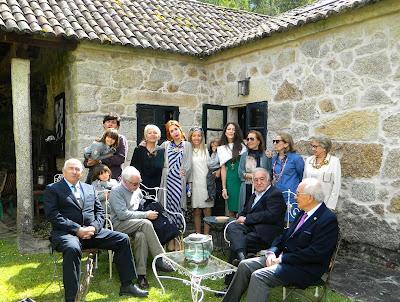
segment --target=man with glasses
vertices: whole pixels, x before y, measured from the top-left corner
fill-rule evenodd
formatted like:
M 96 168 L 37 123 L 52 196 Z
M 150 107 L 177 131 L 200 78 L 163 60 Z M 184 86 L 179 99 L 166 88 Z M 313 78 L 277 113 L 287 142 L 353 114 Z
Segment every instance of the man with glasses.
M 110 214 L 114 229 L 134 237 L 134 250 L 139 286 L 143 289 L 147 289 L 149 285 L 146 276 L 146 271 L 147 259 L 149 250 L 153 257 L 157 255 L 165 252 L 161 244 L 153 227 L 151 220 L 155 220 L 158 216 L 158 212 L 154 211 L 140 211 L 140 207 L 144 202 L 143 195 L 140 189 L 141 176 L 139 171 L 131 166 L 127 166 L 122 172 L 121 183 L 113 187 L 110 193 L 109 201 L 111 209 Z M 158 270 L 166 272 L 171 272 L 172 268 L 164 263 L 160 257 L 156 263 Z
M 278 286 L 295 286 L 301 288 L 305 288 L 317 282 L 326 271 L 337 243 L 339 230 L 336 216 L 323 204 L 324 196 L 320 180 L 312 178 L 306 178 L 298 185 L 296 199 L 300 211 L 296 217 L 294 223 L 280 236 L 275 239 L 271 247 L 264 256 L 245 260 L 241 262 L 223 301 L 239 302 L 242 295 L 247 289 L 247 301 L 257 302 L 268 301 L 269 289 Z
M 261 250 L 270 247 L 273 239 L 282 233 L 284 228 L 284 214 L 286 210 L 286 206 L 281 192 L 271 185 L 269 172 L 263 168 L 256 168 L 253 173 L 253 183 L 255 191 L 246 202 L 242 212 L 239 213 L 235 222 L 230 224 L 227 229 L 227 237 L 230 242 L 230 262 L 237 265 L 246 258 L 247 253 L 256 253 Z M 226 278 L 227 286 L 230 282 L 230 278 Z

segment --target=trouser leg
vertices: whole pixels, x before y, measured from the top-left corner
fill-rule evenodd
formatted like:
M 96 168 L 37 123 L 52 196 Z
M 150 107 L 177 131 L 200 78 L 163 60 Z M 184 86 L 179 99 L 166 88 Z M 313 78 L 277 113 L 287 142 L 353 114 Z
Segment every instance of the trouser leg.
M 270 267 L 266 268 L 259 269 L 253 272 L 251 276 L 247 294 L 247 301 L 256 302 L 263 302 L 268 301 L 269 292 L 271 288 L 278 286 L 282 286 L 283 282 L 275 276 L 275 271 L 278 266 L 277 264 Z
M 134 237 L 134 241 L 133 245 L 135 258 L 136 260 L 136 264 L 137 274 L 140 275 L 146 275 L 146 269 L 148 254 L 148 247 L 146 241 L 145 235 L 144 233 L 140 231 L 136 231 L 133 235 Z
M 245 255 L 246 247 L 246 234 L 251 231 L 250 228 L 243 224 L 236 223 L 232 223 L 228 226 L 227 233 L 227 237 L 230 242 L 230 248 L 233 252 L 237 253 L 238 252 L 243 252 Z
M 240 262 L 239 266 L 235 274 L 226 294 L 224 297 L 223 301 L 228 302 L 239 302 L 242 295 L 246 290 L 249 284 L 250 279 L 253 272 L 265 266 L 265 257 L 259 257 L 257 258 L 247 259 Z

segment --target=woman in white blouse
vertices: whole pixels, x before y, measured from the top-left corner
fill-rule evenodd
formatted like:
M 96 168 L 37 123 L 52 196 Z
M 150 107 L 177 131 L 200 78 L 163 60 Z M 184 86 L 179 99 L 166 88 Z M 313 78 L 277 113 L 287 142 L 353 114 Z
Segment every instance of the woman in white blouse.
M 341 183 L 341 167 L 339 158 L 334 156 L 329 153 L 333 144 L 330 139 L 325 137 L 311 137 L 310 142 L 311 148 L 314 155 L 307 158 L 305 162 L 304 173 L 303 178 L 318 178 L 322 184 L 323 191 L 325 195 L 325 203 L 327 207 L 333 210 L 338 209 L 338 200 Z

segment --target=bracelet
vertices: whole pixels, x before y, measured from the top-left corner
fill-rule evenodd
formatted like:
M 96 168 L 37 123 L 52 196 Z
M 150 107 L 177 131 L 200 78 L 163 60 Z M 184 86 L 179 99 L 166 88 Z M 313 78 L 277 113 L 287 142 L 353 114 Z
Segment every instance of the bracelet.
M 227 191 L 227 189 L 222 189 L 222 191 Z

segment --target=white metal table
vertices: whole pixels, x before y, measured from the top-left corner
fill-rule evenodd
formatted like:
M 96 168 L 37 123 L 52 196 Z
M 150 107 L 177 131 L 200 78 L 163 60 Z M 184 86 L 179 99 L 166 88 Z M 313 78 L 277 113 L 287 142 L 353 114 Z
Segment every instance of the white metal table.
M 234 266 L 216 257 L 211 255 L 207 263 L 198 265 L 197 264 L 189 263 L 184 259 L 184 251 L 177 251 L 175 252 L 171 252 L 158 255 L 153 259 L 152 268 L 155 276 L 162 289 L 163 293 L 165 293 L 165 289 L 161 282 L 161 279 L 168 279 L 177 280 L 191 287 L 192 300 L 195 302 L 199 302 L 203 301 L 204 295 L 204 291 L 215 293 L 223 293 L 223 292 L 212 289 L 206 286 L 201 285 L 202 280 L 209 279 L 214 280 L 223 278 L 227 275 L 235 272 L 237 268 Z M 158 275 L 156 268 L 156 260 L 162 257 L 165 262 L 169 264 L 180 274 L 187 277 L 187 279 L 164 275 Z

